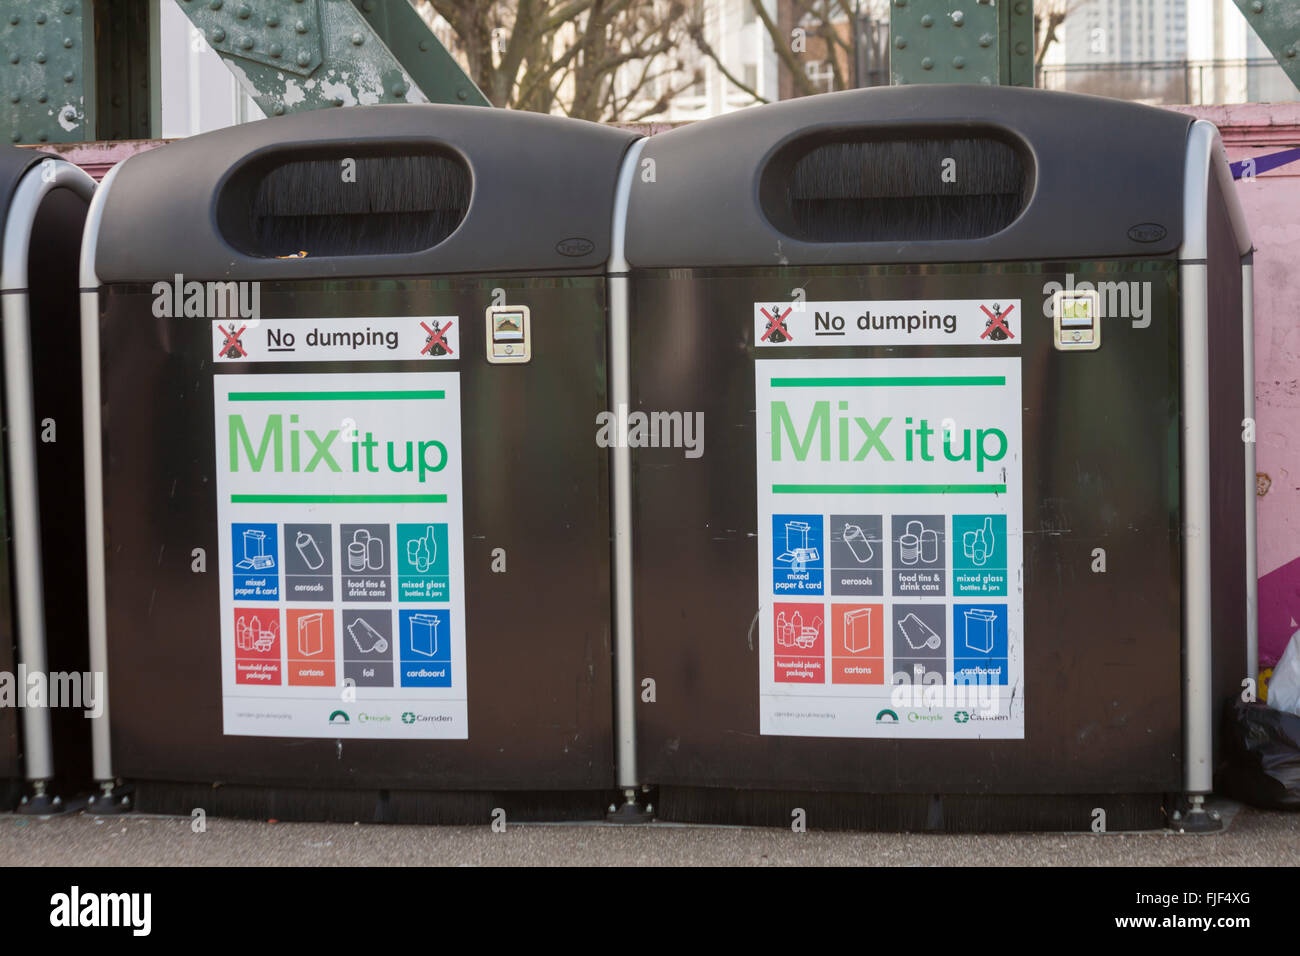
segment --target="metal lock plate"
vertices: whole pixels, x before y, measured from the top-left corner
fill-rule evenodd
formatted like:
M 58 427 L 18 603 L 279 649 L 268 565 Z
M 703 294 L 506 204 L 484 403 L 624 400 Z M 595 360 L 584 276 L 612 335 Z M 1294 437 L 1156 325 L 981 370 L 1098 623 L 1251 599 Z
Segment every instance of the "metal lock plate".
M 490 306 L 486 313 L 486 354 L 488 362 L 494 364 L 526 364 L 531 358 L 531 329 L 530 312 L 527 306 Z
M 1054 329 L 1053 343 L 1056 349 L 1072 351 L 1095 350 L 1100 347 L 1101 331 L 1100 296 L 1096 290 L 1061 290 L 1054 293 L 1052 306 Z

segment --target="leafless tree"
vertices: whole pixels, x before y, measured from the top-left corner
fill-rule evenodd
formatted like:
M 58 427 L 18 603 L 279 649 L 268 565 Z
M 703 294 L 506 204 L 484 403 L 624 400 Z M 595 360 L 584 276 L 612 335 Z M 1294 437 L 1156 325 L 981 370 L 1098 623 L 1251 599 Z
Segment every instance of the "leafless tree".
M 675 96 L 698 81 L 681 56 L 682 48 L 690 45 L 688 8 L 681 0 L 413 0 L 426 21 L 439 15 L 453 33 L 453 46 L 474 81 L 494 105 L 544 112 L 555 112 L 596 121 L 634 121 L 663 112 Z

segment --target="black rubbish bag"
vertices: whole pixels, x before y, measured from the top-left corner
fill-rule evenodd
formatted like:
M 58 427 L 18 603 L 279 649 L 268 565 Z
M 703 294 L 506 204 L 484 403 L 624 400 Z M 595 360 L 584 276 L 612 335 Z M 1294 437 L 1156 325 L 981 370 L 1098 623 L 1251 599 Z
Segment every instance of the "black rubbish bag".
M 1222 776 L 1220 791 L 1256 807 L 1300 811 L 1300 716 L 1273 709 L 1262 703 L 1236 702 L 1229 711 L 1227 733 L 1227 767 Z

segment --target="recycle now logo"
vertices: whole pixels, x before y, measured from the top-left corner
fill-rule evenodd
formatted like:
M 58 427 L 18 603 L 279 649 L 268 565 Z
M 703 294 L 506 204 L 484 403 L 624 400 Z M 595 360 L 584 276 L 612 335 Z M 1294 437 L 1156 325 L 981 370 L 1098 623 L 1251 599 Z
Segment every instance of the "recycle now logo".
M 959 710 L 954 713 L 953 718 L 958 724 L 963 724 L 969 721 L 970 717 L 969 713 L 963 710 Z
M 402 714 L 401 719 L 404 724 L 413 724 L 416 720 L 415 712 L 407 711 Z

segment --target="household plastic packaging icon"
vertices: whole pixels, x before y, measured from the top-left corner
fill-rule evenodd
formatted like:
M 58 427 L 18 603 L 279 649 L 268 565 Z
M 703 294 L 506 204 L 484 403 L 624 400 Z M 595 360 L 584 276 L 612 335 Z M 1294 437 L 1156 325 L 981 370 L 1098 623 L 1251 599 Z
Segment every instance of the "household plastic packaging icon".
M 822 618 L 818 615 L 811 626 L 804 626 L 801 612 L 796 611 L 788 621 L 783 612 L 779 613 L 776 624 L 776 641 L 779 646 L 790 647 L 810 648 L 814 646 L 822 626 Z
M 236 621 L 236 647 L 240 650 L 265 653 L 273 646 L 276 634 L 276 624 L 272 621 L 269 629 L 263 629 L 260 620 L 256 617 L 246 619 L 242 614 Z

